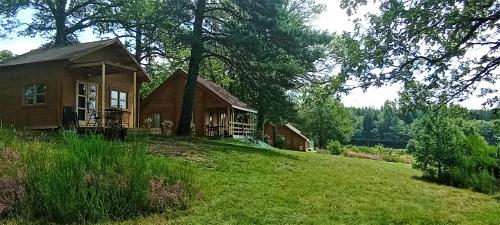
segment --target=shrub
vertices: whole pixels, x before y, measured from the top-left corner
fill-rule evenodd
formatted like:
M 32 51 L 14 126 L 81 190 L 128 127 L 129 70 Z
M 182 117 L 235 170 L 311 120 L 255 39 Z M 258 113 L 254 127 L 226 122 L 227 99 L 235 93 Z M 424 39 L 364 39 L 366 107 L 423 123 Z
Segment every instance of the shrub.
M 15 208 L 24 202 L 26 196 L 25 183 L 25 174 L 24 167 L 22 164 L 20 156 L 18 153 L 9 148 L 0 149 L 0 216 L 4 216 L 9 214 L 13 212 Z
M 279 135 L 276 138 L 276 142 L 274 146 L 275 147 L 280 149 L 284 149 L 286 145 L 286 140 L 285 136 Z
M 173 132 L 172 130 L 173 126 L 174 125 L 172 121 L 166 120 L 164 120 L 161 124 L 161 133 L 167 136 L 171 136 Z
M 497 151 L 494 147 L 488 146 L 484 138 L 479 135 L 476 130 L 469 122 L 459 118 L 450 117 L 447 112 L 439 112 L 433 115 L 426 115 L 414 124 L 414 137 L 410 141 L 408 145 L 408 151 L 415 157 L 416 161 L 414 167 L 422 171 L 426 177 L 441 182 L 462 187 L 470 187 L 477 191 L 486 192 L 490 192 L 494 191 L 496 183 L 494 173 L 497 162 Z
M 168 186 L 163 186 L 153 189 L 152 182 L 161 181 L 178 182 L 189 188 L 191 180 L 176 174 L 186 173 L 186 170 L 178 166 L 174 170 L 166 169 L 168 165 L 156 162 L 151 156 L 147 155 L 145 146 L 136 143 L 125 149 L 122 143 L 108 142 L 99 136 L 80 137 L 73 133 L 63 133 L 63 143 L 56 145 L 57 149 L 47 154 L 35 151 L 28 151 L 25 158 L 27 169 L 27 191 L 28 195 L 25 207 L 31 216 L 44 218 L 49 221 L 60 223 L 81 223 L 114 219 L 124 219 L 138 215 L 163 211 L 170 203 L 164 202 L 158 207 L 152 207 L 151 201 L 168 201 L 172 199 L 152 200 L 154 194 L 150 191 L 158 191 L 158 188 L 165 188 L 167 192 L 171 191 Z M 182 194 L 182 198 L 187 196 Z
M 331 154 L 336 155 L 340 155 L 342 152 L 342 147 L 340 143 L 336 140 L 332 140 L 328 142 L 327 149 Z
M 153 119 L 150 117 L 148 117 L 144 119 L 143 128 L 151 129 L 153 126 Z

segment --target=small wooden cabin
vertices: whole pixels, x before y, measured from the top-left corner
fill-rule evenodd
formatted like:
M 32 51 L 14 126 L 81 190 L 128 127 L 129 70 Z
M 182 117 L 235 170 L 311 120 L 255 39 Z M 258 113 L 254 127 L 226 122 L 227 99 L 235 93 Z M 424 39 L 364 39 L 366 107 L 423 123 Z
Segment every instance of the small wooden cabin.
M 301 133 L 298 129 L 294 127 L 290 124 L 280 125 L 274 125 L 269 123 L 265 123 L 264 133 L 270 145 L 275 146 L 277 138 L 284 138 L 285 142 L 285 149 L 301 151 L 307 151 L 309 147 L 309 139 Z
M 70 110 L 76 117 L 76 122 L 83 126 L 105 126 L 106 120 L 105 114 L 106 110 L 120 108 L 123 112 L 123 123 L 125 127 L 138 127 L 138 89 L 141 83 L 149 81 L 149 77 L 140 65 L 118 39 L 113 39 L 79 44 L 63 47 L 35 50 L 19 56 L 0 62 L 0 120 L 3 125 L 12 125 L 19 128 L 36 129 L 49 129 L 62 127 L 64 114 Z
M 195 127 L 196 135 L 210 137 L 231 136 L 237 138 L 249 136 L 253 133 L 254 115 L 258 112 L 254 110 L 227 91 L 218 85 L 205 79 L 198 77 L 197 82 L 193 113 L 193 119 L 192 123 Z M 145 121 L 149 117 L 153 122 L 153 128 L 160 128 L 162 121 L 170 121 L 174 124 L 172 129 L 176 131 L 178 127 L 182 106 L 187 73 L 182 70 L 177 70 L 163 83 L 142 101 L 141 108 L 141 121 Z

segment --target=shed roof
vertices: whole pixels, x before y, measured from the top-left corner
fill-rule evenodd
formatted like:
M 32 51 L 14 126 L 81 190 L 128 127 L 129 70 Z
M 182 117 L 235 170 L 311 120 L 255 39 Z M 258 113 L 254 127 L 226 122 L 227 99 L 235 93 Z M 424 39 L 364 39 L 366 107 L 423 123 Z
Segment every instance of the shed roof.
M 57 47 L 46 49 L 41 49 L 33 50 L 29 52 L 12 58 L 4 61 L 0 62 L 0 67 L 14 66 L 32 63 L 46 62 L 53 61 L 62 60 L 66 60 L 73 61 L 81 57 L 85 56 L 101 49 L 115 44 L 121 46 L 125 52 L 127 56 L 129 56 L 131 61 L 137 68 L 140 71 L 148 78 L 146 73 L 142 67 L 134 58 L 130 53 L 123 45 L 118 38 L 112 39 L 83 43 L 76 44 L 62 47 Z
M 300 132 L 302 131 L 300 131 L 296 128 L 290 124 L 288 123 L 284 125 L 286 126 L 284 127 L 286 127 L 294 132 L 308 141 L 310 140 Z

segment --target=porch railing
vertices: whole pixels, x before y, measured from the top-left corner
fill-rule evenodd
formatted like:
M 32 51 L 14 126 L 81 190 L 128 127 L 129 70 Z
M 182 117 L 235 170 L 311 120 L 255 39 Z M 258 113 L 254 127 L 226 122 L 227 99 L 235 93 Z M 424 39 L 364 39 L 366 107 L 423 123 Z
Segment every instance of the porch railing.
M 230 122 L 230 130 L 231 134 L 238 136 L 251 136 L 253 133 L 253 127 L 251 124 L 238 122 Z

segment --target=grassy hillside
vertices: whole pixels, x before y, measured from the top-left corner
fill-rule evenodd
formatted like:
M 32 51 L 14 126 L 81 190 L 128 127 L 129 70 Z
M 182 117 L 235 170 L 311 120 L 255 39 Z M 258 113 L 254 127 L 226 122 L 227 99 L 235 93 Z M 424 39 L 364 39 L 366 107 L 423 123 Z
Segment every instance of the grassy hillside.
M 188 161 L 196 168 L 201 198 L 193 203 L 189 210 L 179 215 L 170 214 L 138 219 L 117 224 L 155 224 L 159 223 L 174 224 L 500 224 L 500 199 L 493 196 L 431 183 L 418 179 L 420 174 L 408 165 L 337 156 L 277 150 L 264 150 L 244 146 L 236 142 L 218 141 L 166 139 L 150 140 L 151 148 L 156 154 Z
M 198 197 L 190 203 L 189 209 L 182 212 L 166 212 L 165 214 L 106 224 L 283 224 L 496 224 L 500 224 L 500 197 L 430 183 L 419 179 L 420 174 L 408 165 L 312 153 L 303 153 L 290 151 L 257 149 L 233 140 L 217 141 L 200 139 L 160 138 L 151 138 L 147 140 L 142 138 L 138 141 L 147 142 L 153 155 L 159 159 L 181 161 L 188 164 L 193 168 L 197 181 Z M 21 223 L 14 221 L 3 221 L 8 224 L 16 224 Z

